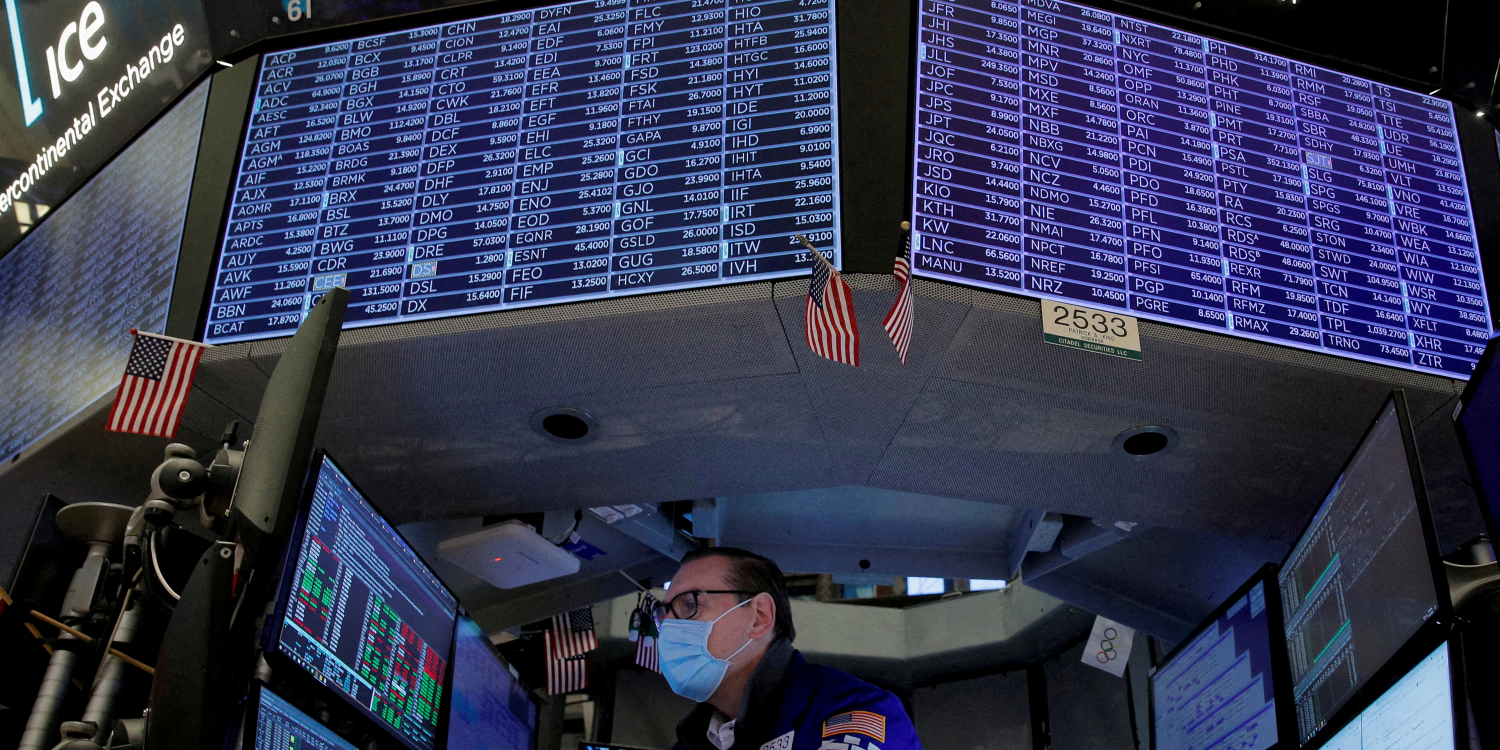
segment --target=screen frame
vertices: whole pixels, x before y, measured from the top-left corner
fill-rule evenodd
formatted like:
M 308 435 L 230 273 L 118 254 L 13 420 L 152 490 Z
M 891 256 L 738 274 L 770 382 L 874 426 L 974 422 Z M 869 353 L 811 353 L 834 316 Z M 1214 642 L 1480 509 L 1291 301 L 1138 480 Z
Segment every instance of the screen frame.
M 1495 363 L 1500 357 L 1500 333 L 1488 342 L 1473 373 L 1458 398 L 1460 410 L 1453 420 L 1458 439 L 1471 482 L 1489 538 L 1493 542 L 1500 538 L 1500 528 L 1497 523 L 1489 494 L 1494 493 L 1494 501 L 1500 502 L 1500 487 L 1492 488 L 1487 492 L 1482 483 L 1478 463 L 1463 427 L 1463 413 L 1488 377 L 1500 378 L 1500 366 Z
M 1448 648 L 1450 695 L 1450 708 L 1453 722 L 1454 750 L 1471 750 L 1469 713 L 1465 683 L 1462 645 L 1457 630 L 1450 627 L 1435 643 L 1427 643 L 1410 656 L 1409 660 L 1398 670 L 1391 670 L 1396 660 L 1382 668 L 1338 713 L 1342 714 L 1356 699 L 1365 699 L 1359 710 L 1344 718 L 1337 727 L 1331 722 L 1322 729 L 1315 741 L 1303 747 L 1307 750 L 1316 750 L 1329 742 L 1337 732 L 1344 728 L 1424 659 L 1441 647 Z
M 248 143 L 247 135 L 256 113 L 254 107 L 265 57 L 284 51 L 394 33 L 409 29 L 579 2 L 580 0 L 528 0 L 508 6 L 495 0 L 482 0 L 462 5 L 415 12 L 353 24 L 327 27 L 281 36 L 271 36 L 239 52 L 254 69 L 235 140 L 223 202 L 214 201 L 218 214 L 200 305 L 190 340 L 207 341 L 214 293 L 222 261 L 240 169 Z M 843 240 L 847 227 L 845 194 L 843 133 L 845 98 L 839 94 L 845 67 L 840 63 L 841 51 L 838 0 L 829 0 L 831 56 L 835 69 L 832 81 L 835 127 L 833 142 L 835 217 L 833 230 L 837 246 L 832 264 L 841 273 L 865 272 L 851 269 L 846 262 L 850 251 Z M 440 315 L 410 319 L 399 318 L 362 323 L 354 328 L 375 328 L 552 307 L 574 303 L 599 302 L 672 293 L 697 292 L 756 283 L 783 283 L 804 277 L 787 273 L 768 277 L 719 277 L 721 283 L 671 287 L 579 299 L 564 297 L 537 304 L 508 308 L 466 310 L 459 309 Z M 235 345 L 290 338 L 295 328 L 218 344 Z M 908 102 L 915 103 L 917 62 L 914 53 L 909 57 Z M 916 127 L 915 106 L 907 106 L 907 130 L 909 147 Z M 905 166 L 910 180 L 916 179 L 910 163 Z M 912 3 L 913 27 L 919 3 Z
M 1317 750 L 1441 643 L 1448 639 L 1454 619 L 1448 584 L 1422 473 L 1411 421 L 1403 389 L 1393 389 L 1386 398 L 1340 469 L 1334 482 L 1322 495 L 1323 499 L 1290 544 L 1293 551 L 1306 534 L 1332 491 L 1347 471 L 1355 456 L 1371 435 L 1377 422 L 1388 406 L 1393 404 L 1413 485 L 1414 497 L 1428 553 L 1427 560 L 1437 596 L 1437 609 L 1348 700 L 1333 713 L 1311 739 L 1297 747 L 1301 750 Z
M 1248 35 L 1238 31 L 1115 0 L 1065 0 L 1070 3 L 1192 33 L 1369 80 L 1420 94 L 1431 85 L 1378 69 Z M 1455 140 L 1466 192 L 1469 215 L 1485 289 L 1483 296 L 1489 308 L 1492 341 L 1500 336 L 1500 328 L 1495 328 L 1500 317 L 1500 282 L 1492 281 L 1484 271 L 1485 245 L 1477 228 L 1475 193 L 1469 173 L 1480 160 L 1472 159 L 1460 133 L 1459 113 L 1473 111 L 1471 105 L 1445 88 L 1439 88 L 1426 95 L 1445 100 L 1453 108 Z M 902 202 L 905 217 L 915 225 L 918 174 L 917 169 L 920 81 L 921 0 L 912 0 L 909 41 L 911 66 L 908 90 L 908 127 L 906 135 L 906 182 Z M 1217 330 L 1157 317 L 1144 317 L 1147 323 L 1219 335 L 1234 340 L 1290 349 L 1312 355 L 1463 382 L 1457 375 L 1372 359 L 1345 356 L 1324 348 L 1294 346 L 1291 342 L 1241 336 L 1233 330 Z M 1025 299 L 1044 305 L 1057 300 L 1020 290 L 997 290 L 951 279 L 922 275 L 924 281 L 942 283 L 976 291 Z M 910 272 L 913 279 L 918 277 L 914 256 Z M 1122 313 L 1141 319 L 1133 310 L 1125 309 Z M 1081 306 L 1079 300 L 1067 300 L 1065 304 Z M 1466 380 L 1479 377 L 1477 368 Z M 1024 0 L 1005 0 L 1024 6 Z M 1497 527 L 1491 524 L 1492 540 Z
M 490 654 L 511 676 L 514 681 L 522 688 L 528 702 L 536 712 L 536 725 L 531 733 L 529 750 L 538 750 L 541 725 L 541 706 L 534 695 L 534 691 L 507 660 L 496 651 L 491 643 Z M 456 675 L 456 663 L 458 636 L 457 629 L 462 619 L 467 619 L 472 622 L 483 632 L 485 631 L 460 603 L 455 621 L 455 627 L 448 665 L 448 678 L 450 686 Z M 454 690 L 451 686 L 445 697 L 444 712 L 442 716 L 443 746 L 444 750 L 452 748 L 448 743 L 451 723 L 452 701 Z
M 241 738 L 238 747 L 244 750 L 254 750 L 257 746 L 260 727 L 258 712 L 260 707 L 262 692 L 269 692 L 277 698 L 306 714 L 299 706 L 264 683 L 254 682 L 245 700 L 245 711 L 242 726 Z M 358 747 L 357 743 L 343 736 L 325 724 L 310 716 L 313 721 L 351 745 Z
M 352 708 L 368 721 L 373 732 L 411 750 L 426 750 L 391 730 L 374 712 L 318 680 L 280 650 L 279 644 L 292 584 L 295 578 L 295 564 L 305 535 L 312 499 L 324 461 L 328 462 L 345 477 L 360 495 L 428 570 L 448 594 L 457 602 L 458 598 L 415 548 L 385 516 L 365 492 L 322 447 L 314 451 L 299 499 L 293 529 L 286 542 L 279 580 L 275 586 L 276 597 L 260 643 L 263 656 L 274 667 L 277 679 L 285 679 L 289 673 L 297 676 L 291 680 L 302 690 L 314 690 L 331 697 L 340 704 Z M 433 750 L 441 750 L 446 747 L 447 716 L 451 707 L 453 642 L 451 633 L 441 700 L 438 709 L 438 722 L 435 728 Z M 460 608 L 456 603 L 454 613 L 455 629 Z
M 1199 636 L 1208 630 L 1237 602 L 1248 595 L 1256 584 L 1265 584 L 1266 612 L 1270 643 L 1271 674 L 1278 740 L 1265 750 L 1292 750 L 1297 747 L 1294 739 L 1297 735 L 1295 704 L 1292 698 L 1292 684 L 1284 630 L 1284 619 L 1277 575 L 1281 569 L 1278 563 L 1268 562 L 1263 565 L 1243 584 L 1225 599 L 1193 630 L 1179 641 L 1169 653 L 1159 659 L 1149 672 L 1147 678 L 1149 717 L 1149 747 L 1157 748 L 1157 733 L 1155 680 L 1158 669 L 1176 658 Z

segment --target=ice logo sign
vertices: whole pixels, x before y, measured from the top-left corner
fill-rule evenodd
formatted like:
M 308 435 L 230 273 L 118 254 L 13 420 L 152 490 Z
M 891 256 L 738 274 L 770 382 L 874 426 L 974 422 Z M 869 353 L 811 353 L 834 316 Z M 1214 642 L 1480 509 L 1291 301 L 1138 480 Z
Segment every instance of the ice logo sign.
M 78 21 L 68 23 L 61 32 L 55 45 L 46 47 L 49 80 L 53 99 L 61 98 L 63 83 L 76 81 L 85 71 L 85 62 L 98 59 L 108 45 L 108 39 L 100 33 L 104 25 L 105 15 L 103 8 L 97 0 L 92 0 L 82 7 Z M 16 0 L 5 0 L 6 12 L 17 71 L 17 79 L 26 125 L 31 126 L 45 111 L 41 98 L 33 95 Z

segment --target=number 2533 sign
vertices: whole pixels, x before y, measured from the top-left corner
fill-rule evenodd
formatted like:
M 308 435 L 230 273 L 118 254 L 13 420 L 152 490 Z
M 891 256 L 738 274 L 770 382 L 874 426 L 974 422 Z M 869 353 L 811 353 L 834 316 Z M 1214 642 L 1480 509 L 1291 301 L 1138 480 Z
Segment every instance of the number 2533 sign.
M 1101 311 L 1060 302 L 1044 301 L 1042 305 L 1044 341 L 1051 344 L 1138 361 L 1142 360 L 1138 321 L 1135 317 L 1115 312 Z

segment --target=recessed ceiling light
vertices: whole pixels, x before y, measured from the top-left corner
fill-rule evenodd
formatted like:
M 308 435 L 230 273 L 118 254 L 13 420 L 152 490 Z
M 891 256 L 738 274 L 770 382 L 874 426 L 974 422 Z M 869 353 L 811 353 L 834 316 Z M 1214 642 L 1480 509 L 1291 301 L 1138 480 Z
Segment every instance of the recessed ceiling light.
M 553 407 L 537 411 L 531 418 L 532 429 L 540 435 L 554 442 L 565 443 L 577 443 L 592 439 L 597 431 L 597 420 L 587 412 L 571 407 Z
M 1113 450 L 1133 460 L 1146 460 L 1171 451 L 1179 440 L 1177 433 L 1169 427 L 1157 425 L 1148 425 L 1128 429 L 1118 434 L 1113 441 Z

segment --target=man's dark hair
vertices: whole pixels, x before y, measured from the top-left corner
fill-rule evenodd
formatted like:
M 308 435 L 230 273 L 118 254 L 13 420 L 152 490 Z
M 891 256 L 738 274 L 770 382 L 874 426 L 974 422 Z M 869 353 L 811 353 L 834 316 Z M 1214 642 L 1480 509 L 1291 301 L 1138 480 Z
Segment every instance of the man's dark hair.
M 681 561 L 684 565 L 693 561 L 710 558 L 723 558 L 730 561 L 725 583 L 729 589 L 769 594 L 773 600 L 775 615 L 775 635 L 790 641 L 796 639 L 787 590 L 783 574 L 775 562 L 765 557 L 743 549 L 728 547 L 700 547 L 685 555 Z M 747 600 L 751 595 L 740 595 L 740 601 Z

